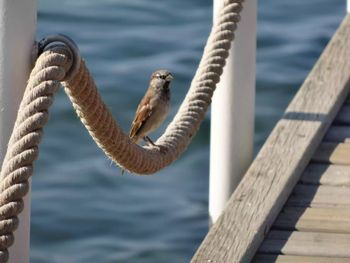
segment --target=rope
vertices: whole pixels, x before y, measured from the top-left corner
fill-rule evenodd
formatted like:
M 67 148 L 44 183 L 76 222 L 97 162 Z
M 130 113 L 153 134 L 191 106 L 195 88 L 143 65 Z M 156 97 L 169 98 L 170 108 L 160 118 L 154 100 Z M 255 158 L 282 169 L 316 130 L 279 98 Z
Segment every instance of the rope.
M 175 160 L 186 149 L 199 127 L 211 102 L 211 98 L 216 86 L 220 79 L 235 31 L 236 25 L 240 18 L 239 14 L 242 8 L 241 4 L 244 0 L 225 0 L 216 23 L 213 27 L 209 37 L 200 63 L 189 90 L 178 112 L 163 134 L 156 142 L 156 147 L 141 147 L 133 143 L 114 120 L 111 113 L 101 99 L 94 82 L 87 69 L 83 60 L 73 61 L 78 56 L 68 41 L 63 41 L 67 46 L 56 46 L 51 47 L 40 55 L 32 71 L 19 109 L 18 114 L 3 163 L 0 176 L 0 263 L 7 262 L 9 256 L 7 248 L 13 244 L 14 240 L 13 232 L 17 229 L 19 223 L 17 216 L 23 209 L 23 199 L 29 188 L 28 178 L 33 174 L 33 163 L 38 156 L 38 146 L 42 137 L 42 130 L 48 119 L 48 110 L 53 102 L 53 96 L 62 83 L 79 117 L 97 144 L 106 154 L 110 158 L 122 168 L 138 174 L 151 174 L 165 167 Z M 79 65 L 79 70 L 74 69 L 75 65 Z M 49 39 L 46 44 L 51 43 L 53 39 Z
M 77 75 L 63 84 L 68 95 L 79 117 L 99 147 L 104 151 L 106 155 L 125 170 L 138 174 L 152 174 L 167 166 L 175 160 L 185 151 L 191 140 L 196 133 L 205 115 L 206 111 L 210 104 L 212 95 L 219 80 L 223 70 L 233 37 L 233 32 L 236 28 L 236 24 L 239 20 L 239 13 L 241 9 L 241 1 L 233 0 L 225 1 L 225 5 L 221 12 L 218 22 L 213 28 L 207 43 L 204 54 L 187 95 L 173 121 L 170 123 L 165 132 L 155 143 L 157 147 L 151 146 L 141 147 L 131 142 L 128 136 L 125 135 L 119 125 L 115 122 L 113 117 L 106 106 L 102 101 L 98 93 L 94 83 L 83 62 Z

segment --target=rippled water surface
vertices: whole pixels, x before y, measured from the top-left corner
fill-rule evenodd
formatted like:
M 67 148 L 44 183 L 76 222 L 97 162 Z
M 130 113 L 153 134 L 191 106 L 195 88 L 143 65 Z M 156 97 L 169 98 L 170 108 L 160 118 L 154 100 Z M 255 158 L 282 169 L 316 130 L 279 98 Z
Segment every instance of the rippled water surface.
M 175 163 L 151 177 L 121 176 L 119 168 L 112 164 L 95 145 L 77 118 L 65 94 L 61 91 L 56 97 L 49 124 L 45 129 L 45 138 L 41 146 L 41 153 L 33 180 L 31 235 L 31 262 L 40 263 L 127 262 L 158 263 L 187 263 L 207 232 L 209 133 L 209 115 L 186 153 Z M 186 92 L 196 68 L 211 25 L 212 13 L 212 0 L 79 0 L 69 1 L 39 0 L 38 37 L 53 33 L 64 33 L 75 39 L 98 85 L 104 100 L 126 132 L 128 129 L 138 102 L 145 90 L 151 73 L 157 68 L 168 68 L 176 76 L 173 85 L 173 109 L 167 123 L 174 114 Z M 259 1 L 258 28 L 256 125 L 255 141 L 256 151 L 260 147 L 334 32 L 345 13 L 345 0 L 333 0 L 331 6 L 329 0 L 287 1 L 265 0 Z M 153 137 L 158 136 L 164 129 L 164 125 Z

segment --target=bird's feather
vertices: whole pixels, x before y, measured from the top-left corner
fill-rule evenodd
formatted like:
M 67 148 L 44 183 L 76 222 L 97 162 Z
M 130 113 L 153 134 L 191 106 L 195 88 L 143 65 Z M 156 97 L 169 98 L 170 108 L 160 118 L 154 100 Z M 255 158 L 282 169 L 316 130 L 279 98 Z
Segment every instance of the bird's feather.
M 130 138 L 133 139 L 137 138 L 138 135 L 145 123 L 151 115 L 152 113 L 152 108 L 150 104 L 150 98 L 149 96 L 145 96 L 142 100 L 138 107 L 133 121 L 131 127 L 129 135 Z

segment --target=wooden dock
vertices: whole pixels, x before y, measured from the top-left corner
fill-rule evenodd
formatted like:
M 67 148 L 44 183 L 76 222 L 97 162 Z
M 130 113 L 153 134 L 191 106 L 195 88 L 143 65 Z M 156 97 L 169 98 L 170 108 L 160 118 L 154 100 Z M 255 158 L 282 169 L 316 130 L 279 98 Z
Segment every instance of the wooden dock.
M 350 105 L 348 101 L 342 108 L 316 151 L 282 210 L 273 224 L 270 231 L 261 245 L 253 262 L 269 263 L 274 262 L 288 263 L 315 262 L 344 262 L 350 263 L 350 142 Z
M 216 223 L 212 226 L 205 239 L 192 259 L 191 263 L 225 263 L 248 262 L 261 263 L 280 262 L 313 263 L 328 262 L 341 263 L 350 262 L 350 100 L 348 99 L 350 87 L 350 15 L 347 15 L 283 116 L 274 129 L 229 201 L 226 208 Z

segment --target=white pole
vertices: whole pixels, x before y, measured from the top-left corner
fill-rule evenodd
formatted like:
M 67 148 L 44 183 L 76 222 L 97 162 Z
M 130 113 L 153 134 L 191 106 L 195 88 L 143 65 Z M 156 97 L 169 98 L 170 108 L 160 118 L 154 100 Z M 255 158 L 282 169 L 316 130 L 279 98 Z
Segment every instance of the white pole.
M 350 13 L 350 0 L 347 0 L 347 12 Z
M 242 177 L 252 160 L 253 152 L 254 122 L 255 98 L 255 78 L 256 56 L 256 35 L 257 1 L 255 0 L 243 1 L 243 8 L 233 44 L 222 78 L 214 94 L 213 98 L 211 114 L 211 135 L 210 158 L 209 206 L 209 213 L 212 224 L 217 220 L 230 196 L 240 181 Z M 214 21 L 217 13 L 224 0 L 214 0 Z
M 31 52 L 33 45 L 36 32 L 36 0 L 1 0 L 0 3 L 0 162 L 4 157 L 10 135 L 12 131 L 18 108 L 28 78 L 30 67 Z M 24 200 L 25 208 L 19 217 L 20 223 L 19 227 L 15 232 L 15 244 L 9 249 L 10 255 L 10 263 L 29 263 L 30 201 L 30 192 Z

